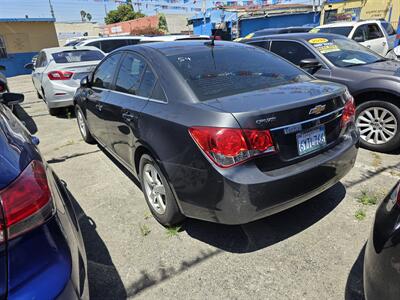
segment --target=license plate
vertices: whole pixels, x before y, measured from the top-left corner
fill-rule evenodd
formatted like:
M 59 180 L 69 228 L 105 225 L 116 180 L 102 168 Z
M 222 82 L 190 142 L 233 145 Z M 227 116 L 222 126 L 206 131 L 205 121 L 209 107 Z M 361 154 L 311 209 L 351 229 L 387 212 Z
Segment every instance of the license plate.
M 298 152 L 300 156 L 317 150 L 322 148 L 326 145 L 326 141 L 325 130 L 324 126 L 320 126 L 318 127 L 307 131 L 301 132 L 296 135 L 298 150 Z

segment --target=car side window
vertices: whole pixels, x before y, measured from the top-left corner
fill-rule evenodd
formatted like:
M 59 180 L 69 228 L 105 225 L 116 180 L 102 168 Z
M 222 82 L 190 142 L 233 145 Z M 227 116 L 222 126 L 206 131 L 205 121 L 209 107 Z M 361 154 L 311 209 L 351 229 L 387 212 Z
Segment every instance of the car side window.
M 396 32 L 391 24 L 392 23 L 387 22 L 383 22 L 381 23 L 383 27 L 389 36 L 397 34 L 396 33 Z
M 384 35 L 380 28 L 377 24 L 368 24 L 368 33 L 367 40 L 371 40 L 380 38 L 384 37 Z
M 121 92 L 128 93 L 133 95 L 137 95 L 138 89 L 140 85 L 143 73 L 147 64 L 140 58 L 134 54 L 128 53 L 123 59 L 117 76 L 116 83 L 116 90 Z
M 45 53 L 43 52 L 42 51 L 39 55 L 35 65 L 35 68 L 40 68 L 46 66 L 47 62 Z
M 309 59 L 316 58 L 314 54 L 303 45 L 297 42 L 287 41 L 272 41 L 272 43 L 270 51 L 282 57 L 296 65 L 300 65 L 300 62 L 304 59 Z
M 93 81 L 92 86 L 95 87 L 109 89 L 111 88 L 114 75 L 116 71 L 116 68 L 120 59 L 122 55 L 122 53 L 117 53 L 115 54 L 110 56 L 105 59 L 99 66 L 96 70 L 93 76 Z
M 252 42 L 248 43 L 254 46 L 260 47 L 268 50 L 269 48 L 269 42 L 267 41 L 259 41 L 255 42 Z
M 106 53 L 109 53 L 116 49 L 121 48 L 119 47 L 127 46 L 127 41 L 124 39 L 117 39 L 113 40 L 105 40 L 101 41 L 101 50 Z
M 163 90 L 159 81 L 157 81 L 154 87 L 150 98 L 156 100 L 162 101 L 163 102 L 167 102 L 167 98 Z
M 353 35 L 352 39 L 357 42 L 363 42 L 367 40 L 367 35 L 368 29 L 367 25 L 360 25 L 355 31 Z
M 99 49 L 101 49 L 101 46 L 100 41 L 93 41 L 95 42 L 91 42 L 87 44 L 87 46 L 91 46 L 96 47 Z
M 156 77 L 155 75 L 149 66 L 147 66 L 145 71 L 143 75 L 142 81 L 141 81 L 139 89 L 137 91 L 137 95 L 144 97 L 150 97 L 152 91 L 154 87 L 156 81 Z

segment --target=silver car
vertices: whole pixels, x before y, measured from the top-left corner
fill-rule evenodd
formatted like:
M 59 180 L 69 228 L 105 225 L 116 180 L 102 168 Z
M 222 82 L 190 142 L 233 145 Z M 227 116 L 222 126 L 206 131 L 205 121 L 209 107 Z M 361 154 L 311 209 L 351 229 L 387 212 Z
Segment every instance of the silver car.
M 95 47 L 58 47 L 54 48 L 43 49 L 39 54 L 33 67 L 33 63 L 28 64 L 24 67 L 32 69 L 32 79 L 39 98 L 42 98 L 46 103 L 51 115 L 56 115 L 59 108 L 66 107 L 73 105 L 73 97 L 76 90 L 79 86 L 81 79 L 90 73 L 105 55 L 102 51 Z

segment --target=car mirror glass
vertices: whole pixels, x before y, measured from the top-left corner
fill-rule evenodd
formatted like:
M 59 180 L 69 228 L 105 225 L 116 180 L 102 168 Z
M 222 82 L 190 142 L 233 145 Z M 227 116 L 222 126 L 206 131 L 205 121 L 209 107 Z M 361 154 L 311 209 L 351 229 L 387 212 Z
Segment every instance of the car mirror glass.
M 86 76 L 82 78 L 80 82 L 80 86 L 83 87 L 88 87 L 90 82 L 89 77 L 90 76 Z
M 310 59 L 304 59 L 300 61 L 299 67 L 305 70 L 310 73 L 314 73 L 323 66 L 321 64 L 317 59 L 312 58 Z
M 34 68 L 34 67 L 33 63 L 28 63 L 24 65 L 24 68 L 29 70 L 33 70 Z

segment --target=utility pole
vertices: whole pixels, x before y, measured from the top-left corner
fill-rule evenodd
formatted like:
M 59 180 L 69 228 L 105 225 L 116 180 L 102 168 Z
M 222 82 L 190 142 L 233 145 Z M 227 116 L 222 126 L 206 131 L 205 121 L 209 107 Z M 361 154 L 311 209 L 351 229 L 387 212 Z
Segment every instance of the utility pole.
M 54 10 L 52 5 L 51 0 L 49 0 L 49 3 L 51 15 L 54 20 L 55 18 Z

